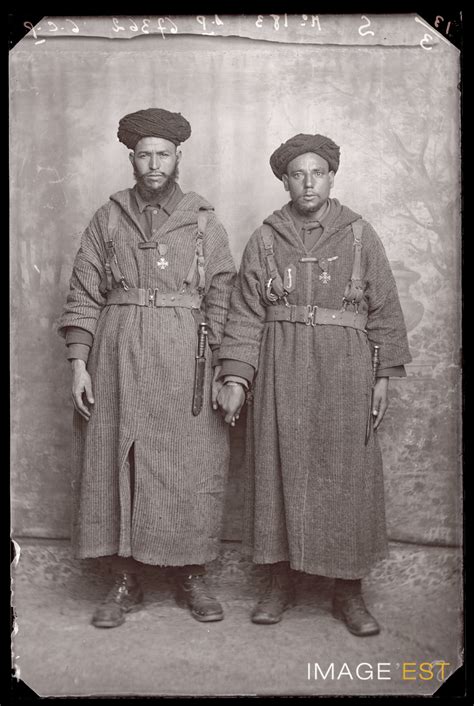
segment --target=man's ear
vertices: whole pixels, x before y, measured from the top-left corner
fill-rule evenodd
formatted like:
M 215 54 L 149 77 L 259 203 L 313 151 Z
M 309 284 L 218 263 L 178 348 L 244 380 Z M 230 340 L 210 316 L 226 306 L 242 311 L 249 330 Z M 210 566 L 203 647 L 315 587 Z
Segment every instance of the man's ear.
M 181 150 L 177 149 L 176 152 L 176 162 L 178 165 L 181 159 L 182 155 L 182 154 Z
M 285 191 L 289 191 L 289 185 L 288 176 L 285 174 L 282 175 L 282 180 L 285 190 Z
M 330 189 L 331 188 L 333 188 L 334 184 L 334 179 L 335 175 L 334 171 L 330 170 L 328 174 L 329 176 Z
M 129 155 L 129 159 L 132 165 L 134 164 L 134 152 L 130 152 Z

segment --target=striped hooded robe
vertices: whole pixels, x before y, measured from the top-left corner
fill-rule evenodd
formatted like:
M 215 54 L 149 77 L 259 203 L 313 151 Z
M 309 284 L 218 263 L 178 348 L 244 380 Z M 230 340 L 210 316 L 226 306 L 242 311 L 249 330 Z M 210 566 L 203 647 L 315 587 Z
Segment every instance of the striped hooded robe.
M 395 282 L 381 241 L 369 223 L 363 221 L 362 242 L 362 273 L 364 296 L 358 311 L 368 313 L 367 332 L 343 326 L 327 325 L 310 326 L 283 321 L 265 322 L 266 308 L 273 305 L 264 296 L 268 275 L 260 227 L 249 239 L 234 288 L 220 356 L 225 374 L 240 374 L 243 362 L 257 371 L 253 384 L 253 403 L 249 405 L 247 421 L 247 476 L 245 498 L 244 545 L 249 545 L 256 563 L 288 561 L 293 569 L 326 576 L 351 579 L 364 577 L 376 561 L 386 556 L 387 544 L 385 522 L 382 459 L 376 432 L 365 446 L 365 434 L 371 394 L 371 345 L 380 344 L 380 369 L 410 362 L 406 331 Z M 287 205 L 263 221 L 273 229 L 275 261 L 282 278 L 286 268 L 293 266 L 293 288 L 287 299 L 289 304 L 312 305 L 339 310 L 354 262 L 352 222 L 361 217 L 332 198 L 331 211 L 319 239 L 308 251 L 297 231 Z M 317 262 L 301 262 L 301 258 L 310 256 L 327 261 L 328 282 Z
M 193 383 L 198 327 L 190 309 L 123 305 L 106 306 L 102 283 L 106 258 L 104 241 L 108 239 L 108 219 L 112 201 L 119 206 L 120 214 L 114 239 L 118 263 L 129 287 L 155 288 L 160 292 L 180 291 L 195 255 L 198 210 L 212 208 L 208 202 L 194 192 L 184 195 L 172 214 L 150 239 L 167 245 L 166 258 L 170 265 L 164 269 L 157 268 L 158 249 L 139 249 L 138 244 L 147 240 L 131 206 L 131 189 L 112 194 L 109 202 L 97 211 L 83 236 L 74 264 L 67 303 L 59 322 L 59 333 L 64 335 L 68 326 L 80 327 L 94 335 L 87 368 L 91 376 L 95 403 L 88 423 L 74 411 L 73 478 L 74 497 L 72 541 L 78 558 L 117 554 L 155 565 L 203 564 L 217 556 L 229 451 L 228 434 L 221 416 L 212 409 L 210 398 L 212 373 L 224 327 L 235 270 L 224 228 L 209 209 L 204 239 L 205 294 L 202 306 L 209 328 L 203 408 L 198 417 L 192 414 Z M 134 480 L 132 493 L 128 455 L 134 445 Z M 189 291 L 196 291 L 198 276 L 196 271 Z

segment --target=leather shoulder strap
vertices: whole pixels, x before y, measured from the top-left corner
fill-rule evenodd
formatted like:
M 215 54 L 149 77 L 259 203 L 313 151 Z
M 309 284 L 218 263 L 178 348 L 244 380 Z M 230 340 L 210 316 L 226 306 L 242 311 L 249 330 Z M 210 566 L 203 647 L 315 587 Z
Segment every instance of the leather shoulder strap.
M 197 217 L 197 227 L 198 235 L 204 236 L 206 230 L 208 217 L 208 209 L 199 209 Z
M 361 279 L 361 262 L 362 240 L 362 234 L 364 226 L 364 221 L 360 218 L 351 223 L 353 234 L 354 256 L 352 273 L 351 278 L 353 281 Z
M 261 228 L 261 235 L 266 253 L 267 254 L 273 255 L 273 239 L 274 241 L 273 229 L 267 224 L 263 224 Z
M 106 288 L 109 292 L 112 288 L 112 278 L 126 290 L 129 288 L 119 266 L 116 254 L 114 241 L 116 236 L 120 213 L 120 207 L 116 202 L 112 201 L 108 217 L 107 240 L 104 232 L 105 245 L 106 247 L 107 259 L 105 265 Z
M 117 230 L 119 218 L 120 207 L 115 201 L 111 201 L 111 206 L 109 211 L 108 222 L 108 230 L 109 240 L 113 240 Z
M 267 271 L 268 281 L 266 289 L 267 297 L 271 302 L 282 297 L 286 294 L 281 276 L 280 275 L 277 268 L 273 249 L 274 237 L 273 230 L 270 225 L 264 223 L 261 228 L 260 232 L 265 252 Z M 275 295 L 271 294 L 272 289 Z
M 361 279 L 361 263 L 362 241 L 362 234 L 365 223 L 361 218 L 351 223 L 353 234 L 353 243 L 354 253 L 351 277 L 346 286 L 343 299 L 344 302 L 358 305 L 362 299 L 364 291 Z
M 357 242 L 361 242 L 362 238 L 362 234 L 365 223 L 362 218 L 359 218 L 351 224 L 352 228 L 354 241 L 354 246 Z
M 202 296 L 205 289 L 205 263 L 204 256 L 203 241 L 207 226 L 208 218 L 208 209 L 201 208 L 198 212 L 197 217 L 197 228 L 195 254 L 189 270 L 184 280 L 183 285 L 185 287 L 190 286 L 197 268 L 198 280 L 197 291 Z

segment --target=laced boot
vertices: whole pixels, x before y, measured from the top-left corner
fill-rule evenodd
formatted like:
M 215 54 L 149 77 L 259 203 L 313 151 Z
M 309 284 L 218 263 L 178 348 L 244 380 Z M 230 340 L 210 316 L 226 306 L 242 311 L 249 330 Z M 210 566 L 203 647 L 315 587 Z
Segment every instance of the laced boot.
M 197 620 L 201 622 L 210 622 L 222 620 L 224 616 L 222 607 L 218 600 L 213 596 L 207 584 L 206 578 L 205 574 L 184 574 L 178 580 L 177 586 L 176 601 L 179 606 L 183 608 L 189 608 L 192 616 Z
M 378 634 L 380 631 L 380 626 L 368 610 L 363 599 L 360 580 L 344 580 L 336 579 L 334 590 L 332 611 L 335 618 L 343 621 L 350 632 L 357 636 L 369 636 Z
M 142 590 L 135 575 L 127 572 L 117 574 L 114 584 L 104 600 L 96 609 L 92 618 L 92 623 L 95 627 L 106 628 L 116 627 L 122 624 L 125 620 L 125 613 L 139 610 L 142 606 L 143 596 Z
M 259 624 L 274 624 L 281 621 L 283 612 L 294 603 L 294 587 L 288 563 L 284 562 L 280 562 L 271 566 L 269 581 L 266 590 L 264 594 L 257 604 L 251 615 L 252 622 Z

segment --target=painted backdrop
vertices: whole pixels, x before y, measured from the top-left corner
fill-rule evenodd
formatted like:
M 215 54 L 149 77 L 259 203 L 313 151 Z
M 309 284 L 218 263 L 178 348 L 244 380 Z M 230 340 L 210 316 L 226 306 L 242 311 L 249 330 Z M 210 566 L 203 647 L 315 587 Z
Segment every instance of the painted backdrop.
M 332 194 L 369 220 L 381 236 L 394 270 L 409 331 L 413 362 L 407 368 L 408 378 L 391 381 L 391 404 L 380 433 L 384 456 L 389 535 L 393 539 L 430 544 L 459 544 L 461 535 L 460 428 L 460 201 L 459 52 L 414 16 L 275 16 L 173 18 L 45 18 L 10 54 L 12 471 L 13 528 L 16 536 L 65 537 L 69 535 L 69 450 L 72 413 L 69 365 L 54 326 L 67 292 L 72 263 L 83 230 L 96 209 L 114 192 L 133 184 L 126 148 L 116 140 L 118 119 L 126 113 L 154 105 L 181 112 L 192 124 L 192 137 L 182 146 L 181 188 L 198 191 L 211 202 L 228 231 L 237 264 L 247 240 L 265 216 L 285 202 L 287 196 L 269 168 L 268 157 L 279 144 L 297 132 L 322 132 L 340 144 L 342 157 Z M 244 417 L 234 431 L 231 474 L 228 490 L 225 538 L 240 539 L 240 481 Z

